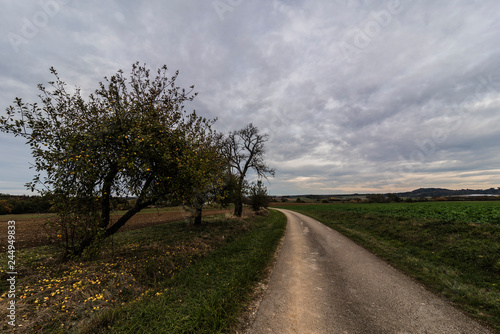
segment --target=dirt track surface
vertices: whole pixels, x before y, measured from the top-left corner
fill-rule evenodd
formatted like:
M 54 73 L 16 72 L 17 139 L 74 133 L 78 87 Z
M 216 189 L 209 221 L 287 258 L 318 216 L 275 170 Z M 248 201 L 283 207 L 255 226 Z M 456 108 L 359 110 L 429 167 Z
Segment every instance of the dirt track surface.
M 412 280 L 342 235 L 309 217 L 287 210 L 280 210 L 287 215 L 288 225 L 284 241 L 273 273 L 249 333 L 382 333 L 413 333 L 465 333 L 492 333 L 457 310 L 448 303 L 434 295 Z
M 20 249 L 45 245 L 49 243 L 48 236 L 44 227 L 46 216 L 40 215 L 40 218 L 33 218 L 34 215 L 20 215 L 15 219 L 16 223 L 16 249 Z M 179 208 L 177 211 L 164 211 L 149 213 L 139 213 L 132 217 L 117 233 L 125 231 L 181 220 L 189 217 L 190 213 Z M 0 245 L 0 252 L 5 252 L 7 243 L 4 242 L 7 235 L 7 220 L 1 220 L 0 223 L 2 241 Z M 229 210 L 203 210 L 203 216 L 219 214 L 231 212 Z M 112 216 L 110 220 L 116 221 L 118 216 Z

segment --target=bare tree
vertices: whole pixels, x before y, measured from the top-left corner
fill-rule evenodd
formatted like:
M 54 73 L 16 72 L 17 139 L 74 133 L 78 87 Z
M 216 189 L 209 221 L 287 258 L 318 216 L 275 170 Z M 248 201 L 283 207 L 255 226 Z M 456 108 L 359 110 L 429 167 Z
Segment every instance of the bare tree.
M 269 136 L 266 134 L 260 134 L 258 129 L 251 123 L 240 130 L 229 133 L 223 142 L 222 149 L 225 156 L 228 162 L 230 173 L 235 177 L 236 181 L 234 192 L 234 198 L 235 206 L 234 215 L 241 218 L 243 206 L 243 197 L 245 188 L 247 172 L 252 169 L 259 177 L 263 177 L 267 179 L 268 175 L 275 176 L 275 169 L 270 168 L 264 161 L 264 156 L 265 152 L 264 145 L 268 140 Z

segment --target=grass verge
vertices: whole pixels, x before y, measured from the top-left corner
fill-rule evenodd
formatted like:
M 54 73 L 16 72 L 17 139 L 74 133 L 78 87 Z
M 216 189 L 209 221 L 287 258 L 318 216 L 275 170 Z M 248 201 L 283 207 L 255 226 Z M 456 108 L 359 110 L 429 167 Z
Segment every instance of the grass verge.
M 16 287 L 16 332 L 59 333 L 128 333 L 151 332 L 186 333 L 209 333 L 226 332 L 234 325 L 263 269 L 271 258 L 286 226 L 286 218 L 279 213 L 272 211 L 269 216 L 242 220 L 220 218 L 210 218 L 203 226 L 194 226 L 184 222 L 170 223 L 117 234 L 106 244 L 100 257 L 91 261 L 56 263 L 54 249 L 49 247 L 41 247 L 17 251 L 18 270 L 20 274 Z M 8 301 L 5 292 L 0 298 L 3 311 Z M 4 323 L 2 329 L 8 331 L 11 327 Z M 0 315 L 5 319 L 5 310 Z
M 388 204 L 384 206 L 383 211 L 371 210 L 369 205 L 363 204 L 363 208 L 348 204 L 331 206 L 300 206 L 287 208 L 310 216 L 335 229 L 392 264 L 410 276 L 422 282 L 434 292 L 443 296 L 472 316 L 500 332 L 500 225 L 495 223 L 479 223 L 468 221 L 468 219 L 443 221 L 439 219 L 422 217 L 412 217 L 407 214 L 398 214 L 396 210 L 404 209 L 403 205 Z

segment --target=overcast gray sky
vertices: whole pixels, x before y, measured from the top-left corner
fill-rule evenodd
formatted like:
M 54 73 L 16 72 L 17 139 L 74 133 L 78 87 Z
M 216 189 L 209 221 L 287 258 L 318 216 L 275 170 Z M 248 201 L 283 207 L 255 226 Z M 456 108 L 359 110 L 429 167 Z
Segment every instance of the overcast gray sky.
M 53 65 L 67 84 L 81 87 L 85 97 L 94 91 L 99 81 L 121 69 L 129 74 L 132 62 L 139 61 L 154 69 L 166 64 L 171 71 L 180 70 L 179 81 L 185 87 L 194 84 L 199 96 L 186 106 L 209 118 L 218 117 L 215 128 L 225 132 L 236 130 L 251 122 L 270 136 L 267 146 L 267 162 L 278 171 L 267 187 L 272 194 L 316 194 L 405 191 L 423 187 L 443 187 L 452 189 L 499 187 L 500 180 L 500 2 L 496 0 L 473 1 L 469 0 L 444 1 L 288 0 L 178 0 L 118 1 L 34 0 L 12 1 L 4 0 L 0 16 L 1 37 L 0 104 L 2 114 L 17 96 L 29 102 L 38 102 L 37 84 L 53 80 L 48 70 Z M 31 180 L 34 172 L 29 169 L 31 156 L 22 139 L 0 133 L 0 193 L 27 193 L 23 185 Z

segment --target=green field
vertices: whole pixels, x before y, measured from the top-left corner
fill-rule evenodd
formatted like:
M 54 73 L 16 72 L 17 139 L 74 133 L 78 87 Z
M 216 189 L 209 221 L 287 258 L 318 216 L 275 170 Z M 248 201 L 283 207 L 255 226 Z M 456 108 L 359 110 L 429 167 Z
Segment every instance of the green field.
M 426 285 L 433 291 L 445 297 L 474 317 L 500 332 L 500 202 L 442 202 L 364 204 L 329 204 L 290 206 L 286 208 L 311 216 L 344 234 Z

